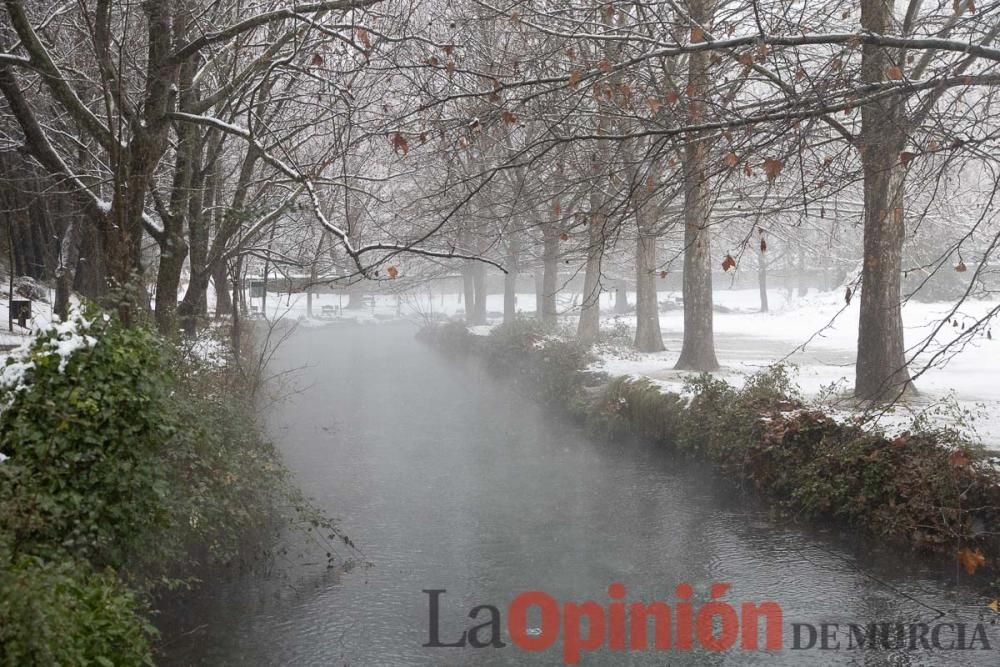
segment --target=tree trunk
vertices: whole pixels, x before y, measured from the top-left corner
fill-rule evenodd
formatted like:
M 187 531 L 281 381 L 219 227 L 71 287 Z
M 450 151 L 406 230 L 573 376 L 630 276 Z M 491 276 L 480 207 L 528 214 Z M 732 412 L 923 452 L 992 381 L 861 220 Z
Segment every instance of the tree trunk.
M 600 307 L 602 262 L 604 250 L 603 228 L 605 223 L 604 216 L 599 210 L 595 210 L 595 203 L 599 205 L 599 201 L 592 194 L 591 199 L 592 205 L 584 284 L 584 288 L 578 325 L 577 336 L 581 342 L 590 343 L 596 341 L 600 333 Z
M 471 325 L 475 324 L 475 282 L 473 274 L 472 260 L 465 262 L 462 269 L 463 287 L 463 295 L 465 314 L 465 321 L 467 325 Z
M 900 154 L 906 143 L 906 126 L 901 102 L 892 97 L 862 106 L 862 127 L 860 147 L 864 179 L 864 246 L 855 393 L 858 398 L 876 401 L 891 400 L 912 387 L 906 361 L 900 298 L 903 242 L 905 238 L 904 211 L 905 166 L 901 164 Z M 862 28 L 873 33 L 884 34 L 891 30 L 893 19 L 893 3 L 882 0 L 862 0 Z M 886 69 L 890 66 L 890 54 L 880 48 L 865 44 L 862 55 L 862 78 L 867 84 L 883 81 Z
M 488 296 L 486 265 L 481 262 L 475 262 L 472 267 L 472 272 L 474 291 L 473 314 L 472 320 L 474 325 L 483 325 L 487 323 L 487 294 Z
M 84 221 L 73 217 L 69 217 L 59 247 L 58 263 L 55 274 L 56 284 L 55 297 L 53 307 L 54 314 L 62 321 L 67 321 L 69 317 L 70 303 L 70 295 L 74 279 L 73 267 L 78 265 L 80 236 L 79 231 Z
M 650 219 L 655 209 L 651 203 L 645 203 L 640 205 L 636 215 L 638 233 L 636 247 L 636 280 L 637 284 L 636 309 L 636 332 L 634 346 L 639 352 L 658 352 L 664 350 L 659 320 L 659 311 L 656 281 L 656 247 L 655 220 Z
M 535 313 L 536 318 L 541 319 L 544 306 L 543 307 L 544 281 L 544 273 L 542 267 L 535 267 L 533 271 L 533 277 L 534 281 L 536 306 Z
M 230 295 L 225 261 L 219 261 L 216 265 L 212 272 L 212 281 L 216 294 L 216 310 L 215 314 L 217 319 L 223 316 L 228 315 L 232 312 L 232 300 Z
M 767 261 L 766 252 L 760 248 L 758 250 L 758 278 L 760 302 L 760 312 L 769 312 L 767 285 Z M 764 238 L 761 234 L 761 242 L 763 243 Z
M 557 293 L 559 288 L 558 283 L 558 254 L 559 232 L 550 224 L 543 228 L 543 273 L 540 316 L 543 322 L 550 325 L 555 325 L 558 320 Z
M 348 288 L 348 303 L 346 307 L 347 310 L 359 310 L 365 307 L 364 298 L 365 293 L 362 287 L 357 284 L 355 284 Z
M 507 272 L 504 278 L 504 316 L 503 320 L 504 324 L 508 324 L 514 321 L 516 317 L 516 296 L 518 272 L 519 250 L 519 241 L 515 235 L 509 240 L 507 260 Z
M 181 275 L 186 254 L 184 250 L 186 246 L 182 239 L 176 239 L 172 238 L 172 242 L 162 244 L 156 284 L 156 293 L 155 318 L 157 328 L 161 335 L 170 338 L 175 337 L 177 333 L 177 318 L 178 294 Z
M 708 147 L 708 141 L 699 134 L 690 138 L 685 147 L 684 172 L 684 213 L 685 235 L 683 287 L 684 328 L 682 350 L 674 369 L 708 372 L 719 368 L 714 345 L 712 277 L 712 267 L 709 220 L 709 179 L 706 167 Z M 711 83 L 709 76 L 710 57 L 707 51 L 691 53 L 689 61 L 690 120 L 696 124 L 703 120 L 703 102 L 699 101 Z M 689 7 L 692 19 L 702 25 L 710 23 L 711 12 L 707 0 L 690 0 Z
M 627 295 L 627 281 L 624 279 L 617 279 L 615 287 L 615 293 L 614 314 L 619 315 L 623 315 L 629 313 L 629 307 Z
M 241 355 L 242 334 L 241 323 L 241 315 L 240 311 L 243 298 L 243 290 L 241 289 L 242 273 L 242 257 L 238 257 L 236 261 L 232 275 L 232 304 L 233 302 L 231 333 L 231 338 L 234 354 L 238 360 Z

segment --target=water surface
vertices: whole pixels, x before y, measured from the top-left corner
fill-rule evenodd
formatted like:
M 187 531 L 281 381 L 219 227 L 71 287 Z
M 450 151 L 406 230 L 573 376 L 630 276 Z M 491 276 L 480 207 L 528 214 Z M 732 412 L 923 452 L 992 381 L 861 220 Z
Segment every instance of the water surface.
M 662 600 L 673 605 L 675 585 L 689 581 L 702 601 L 713 582 L 731 582 L 730 602 L 778 600 L 788 623 L 950 622 L 992 619 L 974 584 L 961 581 L 952 562 L 919 558 L 897 548 L 875 548 L 835 529 L 822 530 L 771 517 L 764 506 L 700 468 L 645 444 L 595 442 L 506 383 L 489 378 L 476 364 L 452 361 L 415 341 L 412 326 L 380 325 L 301 330 L 280 350 L 273 370 L 301 369 L 294 375 L 297 391 L 268 411 L 268 429 L 307 492 L 334 516 L 375 567 L 341 574 L 291 556 L 277 563 L 272 574 L 209 587 L 193 599 L 183 635 L 168 636 L 164 665 L 447 665 L 561 664 L 561 649 L 531 655 L 511 646 L 501 649 L 428 648 L 428 598 L 423 589 L 442 589 L 441 640 L 452 641 L 472 623 L 465 615 L 476 605 L 491 604 L 503 611 L 521 591 L 542 589 L 560 600 L 607 602 L 607 585 L 622 582 L 630 600 Z M 582 664 L 772 665 L 837 664 L 999 664 L 994 651 L 929 652 L 785 651 L 778 653 L 585 653 Z M 990 641 L 1000 650 L 1000 630 L 990 625 Z

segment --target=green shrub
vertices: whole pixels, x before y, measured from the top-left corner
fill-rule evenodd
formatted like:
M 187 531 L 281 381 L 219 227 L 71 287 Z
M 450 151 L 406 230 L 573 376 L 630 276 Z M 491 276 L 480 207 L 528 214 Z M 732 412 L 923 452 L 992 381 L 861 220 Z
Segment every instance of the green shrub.
M 582 384 L 581 372 L 592 360 L 589 347 L 572 338 L 560 337 L 556 329 L 535 318 L 519 317 L 491 331 L 485 350 L 485 357 L 488 368 L 496 374 L 513 376 L 515 382 L 525 384 L 546 403 L 569 407 L 578 399 Z
M 180 425 L 161 458 L 168 479 L 166 505 L 171 518 L 164 542 L 173 546 L 175 553 L 170 559 L 187 571 L 204 566 L 223 566 L 235 563 L 250 565 L 263 547 L 267 547 L 271 536 L 290 524 L 303 526 L 327 537 L 343 538 L 330 520 L 317 511 L 298 489 L 273 444 L 264 438 L 256 420 L 256 407 L 238 382 L 234 382 L 232 369 L 189 357 L 174 362 L 177 369 L 176 390 L 169 406 Z
M 3 463 L 0 483 L 1 529 L 9 532 L 20 549 L 44 556 L 51 548 L 63 549 L 77 557 L 118 568 L 168 519 L 164 499 L 167 493 L 165 472 L 157 461 L 178 428 L 167 405 L 171 385 L 160 340 L 146 330 L 116 327 L 109 318 L 80 319 L 55 326 L 37 336 L 25 354 L 8 359 L 7 373 L 19 366 L 23 371 L 20 381 L 0 388 L 0 401 L 7 406 L 0 415 L 0 451 L 11 458 Z
M 261 436 L 252 402 L 246 396 L 243 375 L 233 368 L 188 357 L 147 329 L 121 327 L 113 318 L 93 317 L 51 327 L 0 369 L 0 452 L 8 457 L 0 463 L 0 652 L 5 664 L 128 665 L 148 663 L 148 629 L 140 602 L 160 590 L 190 582 L 207 567 L 257 561 L 270 553 L 271 537 L 290 520 L 306 527 L 333 560 L 332 537 L 352 543 L 301 495 L 273 446 Z
M 19 667 L 32 665 L 127 667 L 153 664 L 149 643 L 156 631 L 140 616 L 141 605 L 135 594 L 128 590 L 112 572 L 92 572 L 89 565 L 70 560 L 51 562 L 32 556 L 22 556 L 12 559 L 9 553 L 0 558 L 0 666 Z

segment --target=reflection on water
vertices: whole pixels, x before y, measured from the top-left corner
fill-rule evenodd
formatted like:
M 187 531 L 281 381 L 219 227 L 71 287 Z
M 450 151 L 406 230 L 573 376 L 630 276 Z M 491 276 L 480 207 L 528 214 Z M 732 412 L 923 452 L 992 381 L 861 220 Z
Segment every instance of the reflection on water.
M 645 445 L 595 443 L 471 364 L 450 363 L 414 341 L 411 327 L 385 325 L 299 331 L 275 361 L 282 368 L 308 366 L 297 375 L 302 390 L 272 410 L 268 427 L 309 494 L 335 515 L 375 567 L 338 576 L 316 565 L 279 564 L 288 576 L 211 587 L 196 600 L 182 636 L 169 637 L 165 665 L 370 665 L 561 664 L 561 648 L 531 655 L 516 649 L 422 648 L 428 640 L 428 589 L 442 589 L 441 640 L 452 641 L 473 623 L 466 616 L 474 605 L 491 604 L 503 611 L 520 591 L 544 590 L 559 600 L 608 602 L 607 588 L 613 581 L 625 584 L 628 601 L 662 600 L 673 605 L 677 583 L 690 582 L 703 602 L 712 582 L 731 582 L 729 602 L 778 600 L 788 623 L 931 622 L 943 611 L 942 621 L 976 622 L 984 612 L 973 588 L 953 585 L 957 575 L 951 563 L 917 559 L 907 553 L 878 551 L 837 534 L 771 521 L 763 508 L 701 470 Z M 585 653 L 581 664 L 788 664 L 997 664 L 1000 653 L 977 651 L 901 654 L 786 650 L 780 653 Z M 1000 651 L 1000 632 L 990 627 L 992 644 Z

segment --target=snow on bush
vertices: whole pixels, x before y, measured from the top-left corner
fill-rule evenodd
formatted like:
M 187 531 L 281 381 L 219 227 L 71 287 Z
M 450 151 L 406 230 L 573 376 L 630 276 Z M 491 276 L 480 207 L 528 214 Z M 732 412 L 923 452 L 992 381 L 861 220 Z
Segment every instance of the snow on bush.
M 77 352 L 93 348 L 97 341 L 96 337 L 92 335 L 94 322 L 77 313 L 65 322 L 52 323 L 35 331 L 33 337 L 27 340 L 9 354 L 3 366 L 0 366 L 0 392 L 4 397 L 0 403 L 0 411 L 9 406 L 17 393 L 24 390 L 30 382 L 30 373 L 38 364 L 58 362 L 58 373 L 65 373 L 68 363 Z

